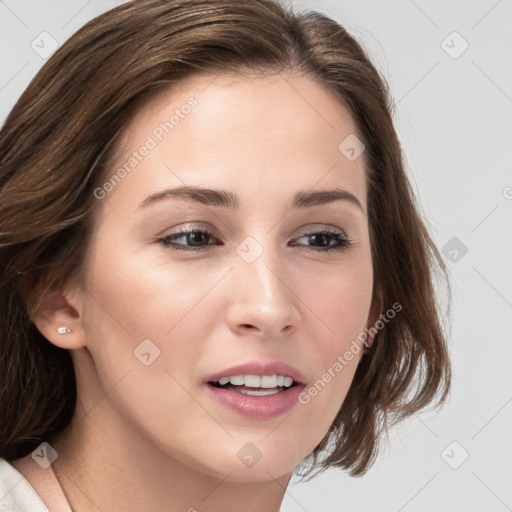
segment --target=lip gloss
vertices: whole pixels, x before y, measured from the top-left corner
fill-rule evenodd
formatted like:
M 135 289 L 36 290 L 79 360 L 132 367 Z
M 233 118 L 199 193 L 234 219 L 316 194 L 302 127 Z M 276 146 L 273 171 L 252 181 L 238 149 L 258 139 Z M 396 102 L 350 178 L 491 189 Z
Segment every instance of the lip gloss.
M 277 417 L 283 414 L 293 408 L 297 404 L 299 395 L 304 388 L 304 384 L 296 384 L 292 387 L 286 388 L 276 394 L 264 396 L 251 396 L 232 390 L 220 388 L 210 384 L 205 384 L 208 392 L 214 401 L 236 413 L 254 419 L 269 419 Z

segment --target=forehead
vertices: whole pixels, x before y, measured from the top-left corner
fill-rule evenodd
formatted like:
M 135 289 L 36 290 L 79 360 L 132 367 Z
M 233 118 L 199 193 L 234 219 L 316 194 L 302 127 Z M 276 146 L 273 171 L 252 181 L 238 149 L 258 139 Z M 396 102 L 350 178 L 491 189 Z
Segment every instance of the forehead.
M 184 131 L 189 136 L 196 135 L 199 139 L 206 131 L 210 136 L 223 135 L 223 139 L 234 140 L 250 132 L 261 136 L 282 135 L 296 136 L 302 134 L 304 138 L 318 138 L 325 134 L 330 134 L 329 141 L 358 131 L 354 120 L 340 99 L 318 82 L 307 76 L 280 73 L 270 74 L 246 74 L 220 73 L 193 75 L 166 89 L 162 89 L 144 104 L 125 131 L 123 142 L 126 147 L 131 138 L 151 132 L 174 116 L 172 131 L 174 135 Z M 197 104 L 191 113 L 187 105 L 193 99 Z M 227 127 L 231 128 L 230 133 L 223 130 Z M 241 132 L 235 132 L 234 128 L 239 128 Z
M 317 182 L 319 188 L 343 186 L 359 197 L 361 203 L 365 204 L 366 188 L 363 156 L 351 162 L 340 149 L 341 142 L 358 132 L 352 117 L 340 100 L 320 84 L 305 76 L 278 73 L 271 75 L 205 74 L 193 75 L 167 89 L 162 90 L 142 106 L 120 138 L 113 165 L 108 169 L 112 174 L 124 166 L 127 177 L 116 187 L 115 195 L 132 188 L 140 195 L 157 189 L 188 184 L 224 188 L 240 187 L 249 190 L 261 190 L 266 185 L 272 185 L 276 193 L 286 187 L 293 193 L 294 185 L 314 187 Z M 133 154 L 146 146 L 143 156 Z

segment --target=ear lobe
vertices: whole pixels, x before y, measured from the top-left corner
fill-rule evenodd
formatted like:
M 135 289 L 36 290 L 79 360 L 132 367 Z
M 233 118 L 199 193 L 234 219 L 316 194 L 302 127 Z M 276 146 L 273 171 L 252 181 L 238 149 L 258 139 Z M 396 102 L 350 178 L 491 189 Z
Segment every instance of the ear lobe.
M 33 314 L 31 320 L 43 335 L 47 339 L 56 346 L 66 349 L 77 349 L 85 346 L 85 338 L 80 315 L 78 309 L 71 304 L 71 299 L 67 298 L 61 291 L 50 293 L 44 297 L 37 309 Z M 61 329 L 66 327 L 69 329 Z

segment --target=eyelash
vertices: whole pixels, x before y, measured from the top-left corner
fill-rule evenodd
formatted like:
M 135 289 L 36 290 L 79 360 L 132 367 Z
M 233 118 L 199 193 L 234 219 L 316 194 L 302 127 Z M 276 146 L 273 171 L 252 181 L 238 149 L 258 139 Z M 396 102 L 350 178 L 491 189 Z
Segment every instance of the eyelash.
M 326 229 L 322 230 L 314 231 L 304 233 L 297 238 L 310 237 L 316 235 L 326 235 L 337 238 L 337 245 L 325 247 L 320 247 L 314 248 L 303 246 L 304 249 L 315 252 L 334 252 L 347 250 L 353 243 L 342 231 Z M 206 234 L 209 240 L 210 237 L 214 237 L 213 233 L 205 229 L 197 229 L 187 229 L 156 240 L 165 247 L 179 251 L 194 251 L 194 252 L 206 250 L 207 245 L 222 245 L 220 244 L 207 244 L 206 246 L 196 247 L 188 246 L 181 244 L 172 244 L 171 241 L 190 234 Z

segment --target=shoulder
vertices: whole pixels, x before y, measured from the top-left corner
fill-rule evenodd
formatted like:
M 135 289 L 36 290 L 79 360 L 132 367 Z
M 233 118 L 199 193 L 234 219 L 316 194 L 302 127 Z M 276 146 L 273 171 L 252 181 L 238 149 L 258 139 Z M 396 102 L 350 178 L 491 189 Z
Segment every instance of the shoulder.
M 25 478 L 23 474 L 19 472 L 13 464 L 8 462 L 4 459 L 0 458 L 0 512 L 16 512 L 22 510 L 29 510 L 32 512 L 49 512 L 45 504 L 38 495 L 34 489 Z M 17 467 L 22 468 L 28 468 L 25 458 L 23 459 L 18 459 Z

